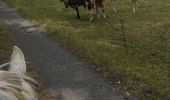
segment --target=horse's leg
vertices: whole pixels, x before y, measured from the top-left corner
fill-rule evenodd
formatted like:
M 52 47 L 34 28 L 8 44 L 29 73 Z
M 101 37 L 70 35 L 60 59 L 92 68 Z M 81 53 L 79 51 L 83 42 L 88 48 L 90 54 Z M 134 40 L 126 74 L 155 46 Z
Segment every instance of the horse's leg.
M 137 11 L 137 0 L 132 0 L 133 6 L 133 12 L 136 13 Z
M 105 3 L 104 5 L 105 1 L 103 0 L 102 0 L 101 9 L 102 9 L 102 13 L 104 18 L 106 17 L 104 7 Z
M 112 8 L 115 14 L 117 12 L 116 9 L 116 0 L 111 0 L 113 5 L 113 8 Z
M 77 14 L 77 18 L 80 19 L 80 16 L 78 7 L 75 8 Z
M 98 19 L 100 19 L 100 14 L 99 9 L 99 5 L 96 5 L 96 14 Z
M 91 22 L 93 20 L 94 12 L 94 0 L 90 0 L 88 4 L 88 7 L 90 19 Z

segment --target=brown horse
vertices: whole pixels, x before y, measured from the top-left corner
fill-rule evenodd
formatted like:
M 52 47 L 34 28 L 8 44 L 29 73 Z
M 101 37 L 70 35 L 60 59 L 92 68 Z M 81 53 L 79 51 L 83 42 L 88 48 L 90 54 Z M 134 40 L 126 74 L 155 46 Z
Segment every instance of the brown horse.
M 106 0 L 95 0 L 96 10 L 97 18 L 100 18 L 99 9 L 100 7 L 102 9 L 102 13 L 104 18 L 106 17 L 104 9 L 105 3 L 104 5 L 105 1 Z

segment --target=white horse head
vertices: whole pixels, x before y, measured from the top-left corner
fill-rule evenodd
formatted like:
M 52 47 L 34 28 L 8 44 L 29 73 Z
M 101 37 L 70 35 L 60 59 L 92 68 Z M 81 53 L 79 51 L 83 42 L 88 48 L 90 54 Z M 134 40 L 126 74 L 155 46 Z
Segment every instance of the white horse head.
M 16 46 L 14 46 L 13 52 L 10 59 L 10 63 L 9 72 L 14 72 L 20 74 L 25 74 L 26 70 L 26 65 L 24 55 L 20 48 L 19 48 Z
M 37 96 L 36 93 L 29 82 L 34 83 L 36 83 L 36 81 L 30 77 L 25 75 L 26 71 L 26 65 L 24 55 L 22 51 L 16 46 L 14 46 L 14 49 L 10 59 L 10 62 L 2 65 L 0 65 L 0 69 L 1 68 L 7 65 L 10 65 L 8 71 L 6 71 L 0 70 L 0 98 L 3 100 L 18 100 L 22 99 L 27 100 L 37 100 Z

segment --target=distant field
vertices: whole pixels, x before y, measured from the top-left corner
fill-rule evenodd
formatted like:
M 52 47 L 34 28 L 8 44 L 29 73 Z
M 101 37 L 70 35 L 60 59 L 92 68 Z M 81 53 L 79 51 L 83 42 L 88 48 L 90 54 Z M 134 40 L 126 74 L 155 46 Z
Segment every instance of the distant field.
M 121 87 L 120 90 L 130 92 L 130 96 L 134 96 L 146 100 L 170 100 L 170 9 L 170 0 L 139 0 L 139 14 L 132 14 L 131 4 L 130 0 L 117 0 L 117 7 L 118 13 L 114 17 L 111 7 L 111 1 L 109 0 L 107 2 L 106 12 L 107 16 L 106 19 L 96 19 L 91 23 L 88 19 L 88 12 L 82 7 L 80 11 L 81 15 L 81 19 L 80 21 L 76 19 L 76 13 L 71 9 L 65 9 L 62 3 L 58 0 L 4 0 L 17 9 L 19 13 L 36 23 L 40 25 L 40 30 L 48 33 L 46 35 L 59 42 L 70 50 L 76 54 L 81 58 L 91 64 L 95 66 L 97 70 L 109 79 L 113 81 L 113 87 L 119 80 L 120 82 L 117 87 Z M 123 19 L 124 23 L 126 40 L 127 40 L 127 53 L 125 43 L 123 37 L 121 26 L 120 19 Z

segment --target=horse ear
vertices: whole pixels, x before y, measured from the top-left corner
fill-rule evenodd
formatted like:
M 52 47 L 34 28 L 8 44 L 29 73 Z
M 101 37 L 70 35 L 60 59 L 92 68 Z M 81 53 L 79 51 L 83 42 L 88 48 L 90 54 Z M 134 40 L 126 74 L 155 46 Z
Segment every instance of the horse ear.
M 19 48 L 16 46 L 14 46 L 13 52 L 11 56 L 10 61 L 9 72 L 12 72 L 20 74 L 25 74 L 26 70 L 26 65 L 24 55 L 20 48 Z

